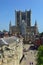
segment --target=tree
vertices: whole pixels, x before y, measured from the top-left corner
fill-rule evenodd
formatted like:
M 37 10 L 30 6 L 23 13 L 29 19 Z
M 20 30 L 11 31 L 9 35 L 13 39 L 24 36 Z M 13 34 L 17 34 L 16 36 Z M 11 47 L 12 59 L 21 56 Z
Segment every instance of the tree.
M 40 47 L 39 45 L 38 52 L 37 58 L 38 56 L 37 61 L 37 65 L 43 65 L 43 45 L 41 45 Z
M 3 31 L 4 33 L 7 32 L 5 29 Z
M 43 36 L 43 32 L 42 32 L 38 35 L 40 35 L 41 38 Z

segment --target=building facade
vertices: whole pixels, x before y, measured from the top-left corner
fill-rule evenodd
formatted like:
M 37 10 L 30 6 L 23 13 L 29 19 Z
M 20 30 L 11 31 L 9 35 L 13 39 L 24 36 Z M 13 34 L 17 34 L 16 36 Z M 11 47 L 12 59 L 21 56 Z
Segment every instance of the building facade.
M 9 32 L 12 34 L 17 33 L 21 33 L 22 36 L 27 40 L 28 40 L 34 37 L 34 35 L 38 34 L 38 32 L 37 21 L 35 21 L 35 25 L 33 26 L 31 26 L 31 10 L 27 11 L 23 11 L 25 12 L 19 11 L 15 11 L 15 26 L 12 26 L 11 23 L 11 21 L 9 27 Z

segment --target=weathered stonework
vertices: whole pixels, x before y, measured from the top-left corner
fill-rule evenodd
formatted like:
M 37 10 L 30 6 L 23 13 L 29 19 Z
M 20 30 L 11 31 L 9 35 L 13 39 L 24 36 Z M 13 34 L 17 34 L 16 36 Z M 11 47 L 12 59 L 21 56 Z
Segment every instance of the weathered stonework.
M 15 40 L 13 41 L 15 42 L 11 41 L 14 43 L 9 43 L 4 45 L 1 47 L 0 48 L 1 48 L 0 51 L 1 51 L 0 54 L 0 65 L 19 65 L 20 59 L 22 58 L 23 54 L 23 46 L 22 42 L 23 44 L 23 39 L 22 38 L 18 38 Z M 7 40 L 8 41 L 5 37 L 3 40 Z M 11 39 L 12 39 L 12 38 L 11 37 Z M 10 42 L 10 39 L 9 40 Z

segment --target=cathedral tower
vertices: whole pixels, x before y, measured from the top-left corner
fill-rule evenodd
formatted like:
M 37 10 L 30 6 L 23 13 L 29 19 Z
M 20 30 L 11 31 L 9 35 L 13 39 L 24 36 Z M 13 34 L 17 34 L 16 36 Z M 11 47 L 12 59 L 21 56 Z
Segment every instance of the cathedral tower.
M 24 12 L 20 11 L 15 11 L 15 16 L 16 26 L 20 26 L 21 25 L 23 20 L 24 20 L 27 25 L 27 26 L 31 26 L 31 10 L 27 11 L 22 11 Z

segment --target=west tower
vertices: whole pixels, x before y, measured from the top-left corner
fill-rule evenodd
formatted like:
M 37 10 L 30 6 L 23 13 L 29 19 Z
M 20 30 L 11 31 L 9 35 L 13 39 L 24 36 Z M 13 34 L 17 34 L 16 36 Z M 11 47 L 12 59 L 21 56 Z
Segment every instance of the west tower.
M 16 26 L 21 26 L 23 19 L 27 25 L 27 26 L 31 26 L 31 10 L 27 11 L 22 11 L 24 12 L 20 11 L 15 11 L 15 18 Z

